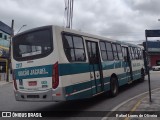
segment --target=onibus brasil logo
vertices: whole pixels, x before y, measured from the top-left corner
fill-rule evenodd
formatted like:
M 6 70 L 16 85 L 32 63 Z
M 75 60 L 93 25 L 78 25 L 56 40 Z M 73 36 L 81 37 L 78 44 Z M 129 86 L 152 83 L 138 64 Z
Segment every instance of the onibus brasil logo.
M 2 112 L 2 117 L 22 117 L 20 118 L 27 117 L 42 117 L 41 113 L 37 113 L 27 112 L 28 113 L 24 112 Z

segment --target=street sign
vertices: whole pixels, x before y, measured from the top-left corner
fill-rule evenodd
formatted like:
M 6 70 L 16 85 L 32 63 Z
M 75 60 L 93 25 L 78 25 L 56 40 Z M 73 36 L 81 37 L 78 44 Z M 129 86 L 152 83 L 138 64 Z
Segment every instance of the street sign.
M 145 33 L 146 37 L 160 37 L 160 30 L 145 30 Z
M 146 48 L 147 56 L 148 54 L 148 42 L 147 37 L 160 37 L 160 30 L 145 30 L 146 44 Z M 149 92 L 149 98 L 150 102 L 152 102 L 151 95 L 151 88 L 150 77 L 149 64 L 147 63 L 147 66 L 148 78 Z M 148 56 L 147 57 L 147 61 L 148 61 Z

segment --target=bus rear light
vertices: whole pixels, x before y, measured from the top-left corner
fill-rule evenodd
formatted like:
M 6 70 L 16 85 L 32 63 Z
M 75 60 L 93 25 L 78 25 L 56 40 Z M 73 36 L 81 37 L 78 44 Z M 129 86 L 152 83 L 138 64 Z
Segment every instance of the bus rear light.
M 61 96 L 61 93 L 57 93 L 56 96 Z
M 58 67 L 58 62 L 56 62 L 53 66 L 52 79 L 52 87 L 53 89 L 57 88 L 59 84 L 59 80 Z
M 17 86 L 16 79 L 14 72 L 12 72 L 12 77 L 15 90 L 18 90 Z

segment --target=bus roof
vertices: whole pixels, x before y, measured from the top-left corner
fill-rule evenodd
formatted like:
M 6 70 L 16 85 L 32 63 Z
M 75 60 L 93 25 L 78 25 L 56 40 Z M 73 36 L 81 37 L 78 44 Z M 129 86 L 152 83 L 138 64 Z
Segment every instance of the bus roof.
M 80 31 L 76 30 L 67 28 L 60 26 L 62 27 L 55 25 L 47 25 L 49 26 L 44 26 L 31 29 L 20 33 L 16 35 L 14 36 L 16 36 L 26 33 L 31 32 L 36 30 L 41 29 L 48 27 L 52 27 L 51 26 L 56 29 L 58 29 L 63 32 L 63 31 L 66 32 L 72 33 L 75 34 L 82 35 L 82 36 L 91 38 L 103 40 L 115 43 L 119 43 L 120 44 L 134 47 L 138 47 L 143 48 L 142 46 L 138 45 L 125 42 L 117 40 L 116 40 L 102 36 L 90 34 L 91 33 L 87 33 Z
M 97 39 L 109 41 L 115 43 L 117 43 L 125 45 L 134 47 L 138 47 L 143 48 L 143 46 L 138 45 L 125 42 L 118 40 L 116 40 L 102 36 L 90 34 L 91 33 L 86 33 L 72 29 L 67 28 L 54 25 L 52 26 L 56 28 L 56 29 L 60 29 L 62 31 L 69 32 L 74 34 L 78 34 L 83 36 L 92 38 Z

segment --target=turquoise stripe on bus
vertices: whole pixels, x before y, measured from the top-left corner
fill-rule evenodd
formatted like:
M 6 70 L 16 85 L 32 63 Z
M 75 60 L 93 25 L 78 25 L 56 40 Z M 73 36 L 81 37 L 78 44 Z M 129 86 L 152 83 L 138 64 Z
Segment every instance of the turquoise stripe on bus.
M 90 72 L 89 64 L 87 63 L 70 63 L 66 64 L 59 64 L 59 66 L 60 76 L 67 75 L 76 74 L 81 73 Z
M 137 70 L 133 72 L 133 80 L 135 80 L 141 78 L 141 70 Z
M 77 84 L 72 85 L 65 87 L 66 93 L 67 94 L 71 94 L 71 93 L 79 91 L 84 89 L 91 88 L 92 83 L 90 82 L 92 81 L 88 81 L 86 82 L 85 82 Z
M 66 97 L 67 100 L 73 100 L 78 99 L 89 98 L 96 94 L 97 94 L 96 89 L 95 87 L 87 90 L 85 90 L 76 94 L 73 94 Z M 110 88 L 110 84 L 108 84 L 104 86 L 104 91 L 108 91 Z M 99 85 L 98 89 L 101 89 Z M 100 92 L 100 91 L 99 90 L 99 92 Z
M 80 93 L 72 95 L 66 97 L 66 100 L 70 100 L 81 99 L 88 98 L 92 97 L 92 90 L 90 89 L 85 91 L 84 91 Z
M 92 65 L 91 65 L 88 63 L 69 63 L 67 64 L 59 64 L 60 76 L 69 75 L 83 73 L 90 72 L 90 70 L 93 70 Z M 110 61 L 109 63 L 107 62 L 103 62 L 102 65 L 103 70 L 109 69 L 113 69 L 114 67 L 114 61 Z M 95 68 L 93 68 L 97 71 L 98 71 L 98 67 L 96 67 L 98 65 L 95 65 Z M 119 66 L 119 64 L 122 64 L 120 63 L 116 63 L 118 64 L 117 66 L 116 64 L 117 68 L 120 67 L 122 66 Z
M 52 76 L 52 71 L 53 65 L 45 65 L 47 66 L 43 66 L 31 67 L 18 69 L 14 69 L 14 71 L 13 71 L 15 75 L 17 81 L 18 78 L 19 79 L 24 79 L 35 78 L 50 77 Z
M 68 63 L 66 64 L 59 64 L 59 72 L 60 76 L 69 75 L 75 74 L 86 73 L 92 71 L 93 71 L 93 66 L 88 63 Z M 123 61 L 104 61 L 106 62 L 102 62 L 102 69 L 105 70 L 119 68 L 124 68 L 128 67 L 128 63 L 127 63 Z M 99 70 L 98 65 L 94 65 L 95 72 L 96 71 L 98 71 Z
M 92 86 L 97 86 L 98 87 L 98 91 L 101 91 L 99 87 L 98 86 L 100 83 L 101 85 L 100 79 L 96 80 L 95 82 L 95 80 L 91 80 L 86 82 L 81 83 L 68 86 L 65 87 L 66 94 L 72 94 L 72 93 L 80 91 L 85 89 L 92 88 Z M 104 84 L 110 82 L 110 78 L 109 77 L 105 77 L 107 78 L 104 78 Z M 94 93 L 96 93 L 95 91 Z M 97 85 L 96 83 L 97 82 Z M 107 88 L 106 89 L 107 91 Z
M 96 89 L 98 89 L 98 92 L 101 92 L 102 91 L 101 87 L 102 86 L 93 87 L 92 89 L 92 86 L 96 86 L 95 80 L 90 81 L 92 80 L 85 82 L 69 86 L 65 87 L 66 94 L 70 96 L 67 97 L 68 100 L 75 99 L 80 99 L 81 97 L 83 98 L 87 98 L 95 94 L 97 94 Z M 127 74 L 129 78 L 129 74 L 123 73 L 124 74 L 120 74 L 118 75 L 119 81 L 119 86 L 126 84 L 127 84 L 127 83 L 129 79 L 127 78 Z M 104 90 L 105 92 L 110 90 L 110 77 L 107 77 L 103 79 L 104 84 L 104 88 L 103 92 Z M 133 76 L 134 74 L 135 78 L 139 79 L 141 77 L 135 74 L 140 73 L 140 70 L 135 70 L 137 71 L 133 71 Z M 100 80 L 97 80 L 97 85 L 100 84 Z M 75 92 L 79 92 L 80 93 L 75 93 Z M 87 90 L 88 89 L 90 90 Z M 76 94 L 73 94 L 74 93 Z

